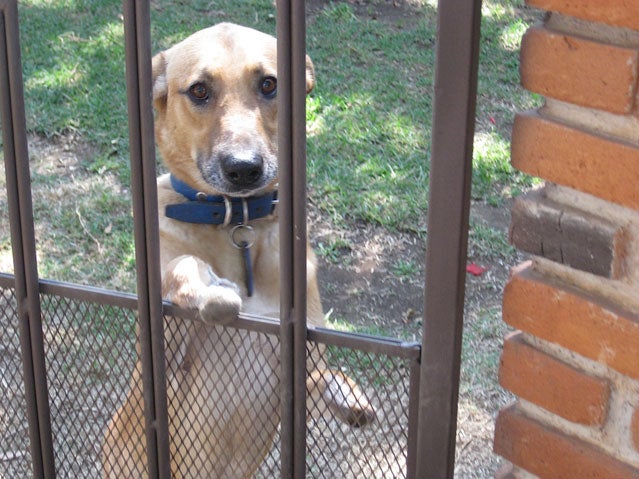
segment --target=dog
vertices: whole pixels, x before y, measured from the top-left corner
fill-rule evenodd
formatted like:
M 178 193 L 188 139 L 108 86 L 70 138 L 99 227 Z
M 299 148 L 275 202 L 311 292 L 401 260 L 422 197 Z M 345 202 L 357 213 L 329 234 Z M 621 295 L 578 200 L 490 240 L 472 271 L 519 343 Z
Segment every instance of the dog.
M 279 359 L 277 346 L 258 333 L 219 327 L 234 321 L 240 312 L 278 318 L 280 291 L 279 258 L 279 230 L 277 212 L 277 87 L 276 38 L 258 31 L 226 22 L 200 31 L 154 57 L 152 64 L 156 143 L 169 173 L 158 178 L 159 222 L 163 297 L 180 307 L 196 311 L 202 321 L 167 319 L 165 330 L 168 405 L 172 478 L 252 478 L 273 444 L 279 422 Z M 146 461 L 141 364 L 139 359 L 132 373 L 130 392 L 108 425 L 101 451 L 105 478 L 141 477 Z M 307 383 L 309 405 L 322 402 L 325 410 L 341 421 L 360 427 L 375 420 L 375 411 L 359 387 L 341 372 L 325 369 L 321 351 L 315 355 Z M 316 258 L 308 246 L 307 313 L 309 326 L 323 326 L 324 318 L 316 276 Z M 314 66 L 308 56 L 306 62 L 306 93 L 315 86 Z M 240 374 L 248 369 L 251 373 L 243 379 Z

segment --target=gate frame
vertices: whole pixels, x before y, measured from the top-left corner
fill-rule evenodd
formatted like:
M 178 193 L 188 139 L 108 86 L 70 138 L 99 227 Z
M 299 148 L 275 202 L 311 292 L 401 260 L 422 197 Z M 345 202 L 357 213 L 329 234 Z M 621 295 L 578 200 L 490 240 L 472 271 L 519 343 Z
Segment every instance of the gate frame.
M 426 281 L 422 348 L 381 340 L 362 340 L 374 350 L 403 348 L 415 355 L 411 372 L 409 412 L 417 412 L 417 424 L 408 425 L 407 477 L 453 478 L 465 283 L 465 273 L 481 9 L 481 0 L 439 0 L 437 46 L 426 264 L 427 272 L 437 272 L 437 281 Z M 281 477 L 304 478 L 306 464 L 306 340 L 324 337 L 343 345 L 348 334 L 307 329 L 306 314 L 306 275 L 306 249 L 305 6 L 304 0 L 277 0 L 280 194 L 280 250 L 292 252 L 281 256 L 282 283 L 280 325 L 282 376 Z M 151 73 L 150 6 L 147 0 L 123 0 L 132 184 L 132 203 L 134 212 L 141 356 L 143 367 L 147 453 L 150 477 L 170 478 L 170 463 L 164 352 L 163 316 L 174 307 L 162 302 L 159 260 L 159 243 Z M 38 279 L 19 41 L 17 0 L 0 0 L 0 62 L 8 66 L 0 75 L 0 93 L 7 186 L 23 368 L 34 477 L 55 478 L 55 469 L 45 364 L 40 295 L 45 290 L 101 295 L 92 289 L 42 281 Z
M 434 102 L 433 112 L 426 273 L 437 273 L 426 280 L 422 342 L 422 365 L 420 383 L 417 470 L 417 477 L 440 478 L 452 478 L 454 470 L 464 308 L 472 165 L 481 19 L 481 0 L 439 0 Z

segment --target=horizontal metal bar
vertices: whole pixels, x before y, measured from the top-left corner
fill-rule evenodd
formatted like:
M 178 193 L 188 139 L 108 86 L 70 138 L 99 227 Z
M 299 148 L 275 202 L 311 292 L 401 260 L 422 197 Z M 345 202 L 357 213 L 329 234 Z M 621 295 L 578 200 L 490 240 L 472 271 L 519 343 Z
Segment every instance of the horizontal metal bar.
M 88 286 L 50 280 L 40 280 L 40 292 L 43 294 L 58 296 L 77 301 L 82 301 L 131 309 L 137 309 L 137 297 L 133 294 L 114 291 Z
M 421 345 L 416 342 L 404 342 L 400 340 L 358 333 L 346 332 L 338 331 L 325 328 L 308 328 L 308 340 L 319 343 L 341 347 L 354 349 L 375 354 L 382 354 L 409 359 L 419 359 L 421 356 Z
M 0 288 L 7 289 L 14 288 L 15 286 L 15 279 L 14 275 L 7 273 L 0 273 Z
M 416 342 L 406 342 L 396 339 L 360 333 L 339 331 L 326 328 L 315 328 L 309 327 L 307 337 L 308 341 L 334 346 L 354 349 L 375 354 L 383 354 L 395 357 L 419 360 L 421 355 L 421 345 Z M 40 280 L 40 290 L 42 294 L 54 295 L 74 300 L 125 308 L 133 310 L 137 308 L 137 297 L 133 294 L 113 291 L 99 288 L 50 280 Z M 272 335 L 280 335 L 280 325 L 278 320 L 251 314 L 241 314 L 237 321 L 231 323 L 229 327 L 236 329 L 259 332 Z M 165 301 L 163 305 L 163 315 L 198 321 L 197 312 L 179 307 L 172 303 Z M 12 288 L 14 284 L 14 276 L 9 274 L 0 273 L 0 288 Z

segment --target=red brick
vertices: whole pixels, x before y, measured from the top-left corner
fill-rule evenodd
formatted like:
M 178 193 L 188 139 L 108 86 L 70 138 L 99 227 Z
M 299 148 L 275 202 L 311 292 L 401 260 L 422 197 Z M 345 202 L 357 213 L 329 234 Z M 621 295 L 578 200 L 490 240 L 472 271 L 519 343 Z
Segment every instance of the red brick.
M 635 449 L 639 450 L 639 407 L 634 412 L 631 423 L 631 433 L 633 442 Z
M 554 201 L 546 197 L 545 190 L 534 190 L 516 199 L 511 211 L 511 222 L 509 234 L 509 240 L 516 248 L 578 269 L 609 278 L 620 279 L 626 272 L 626 265 L 629 237 L 624 227 L 607 218 Z
M 600 109 L 620 114 L 629 113 L 635 104 L 636 85 L 639 59 L 639 52 L 635 49 L 621 47 L 597 42 L 557 32 L 541 27 L 531 27 L 522 39 L 521 52 L 521 80 L 524 87 L 529 90 L 546 96 L 587 107 Z
M 495 452 L 523 469 L 545 479 L 565 479 L 569 478 L 590 479 L 636 479 L 639 475 L 639 470 L 612 457 L 591 445 L 527 417 L 513 406 L 501 411 L 496 421 L 494 446 Z
M 639 3 L 633 0 L 526 0 L 528 5 L 549 11 L 553 11 L 595 22 L 599 22 L 611 25 L 639 29 Z
M 590 376 L 573 368 L 525 343 L 520 332 L 506 338 L 499 373 L 499 380 L 501 385 L 516 395 L 566 419 L 573 422 L 588 425 L 602 425 L 606 418 L 610 389 L 608 381 Z
M 505 287 L 503 299 L 503 317 L 505 322 L 516 328 L 548 341 L 561 345 L 586 357 L 606 365 L 632 378 L 639 379 L 639 316 L 624 310 L 602 298 L 596 298 L 559 280 L 548 278 L 533 270 L 528 262 L 516 270 Z
M 516 115 L 512 136 L 511 158 L 514 167 L 529 174 L 582 191 L 612 202 L 635 209 L 639 209 L 639 148 L 629 143 L 618 141 L 541 116 L 533 111 Z

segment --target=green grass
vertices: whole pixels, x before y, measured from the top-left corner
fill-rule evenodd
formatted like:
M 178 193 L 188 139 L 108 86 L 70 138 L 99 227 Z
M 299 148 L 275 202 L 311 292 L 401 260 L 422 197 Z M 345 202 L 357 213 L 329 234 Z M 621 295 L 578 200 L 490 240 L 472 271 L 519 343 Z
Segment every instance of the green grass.
M 324 258 L 331 263 L 336 264 L 340 262 L 345 254 L 349 253 L 351 249 L 350 244 L 348 241 L 338 238 L 334 238 L 327 241 L 322 241 L 318 242 L 315 248 L 317 255 Z
M 417 14 L 395 19 L 372 18 L 354 9 L 349 2 L 331 2 L 308 18 L 307 47 L 316 67 L 317 85 L 307 100 L 309 196 L 324 215 L 342 228 L 357 222 L 370 222 L 390 229 L 424 233 L 427 212 L 436 21 L 436 10 L 425 0 Z M 39 237 L 41 269 L 45 275 L 125 289 L 132 288 L 133 249 L 128 201 L 129 173 L 123 25 L 120 0 L 26 0 L 19 3 L 28 128 L 31 133 L 51 140 L 89 145 L 90 150 L 70 176 L 49 165 L 34 165 L 34 190 L 38 191 L 36 215 L 44 222 Z M 473 179 L 473 198 L 496 205 L 530 186 L 533 181 L 509 167 L 509 134 L 514 111 L 532 107 L 540 101 L 518 87 L 518 48 L 521 36 L 533 19 L 520 16 L 515 8 L 523 5 L 523 0 L 488 0 L 484 2 Z M 271 0 L 219 1 L 199 0 L 183 3 L 160 0 L 152 2 L 152 44 L 157 53 L 196 30 L 221 21 L 231 21 L 275 33 L 275 12 Z M 320 254 L 336 262 L 346 245 L 334 244 L 320 245 Z M 409 275 L 410 265 L 396 265 L 395 275 Z M 101 266 L 93 269 L 91 257 L 100 257 Z M 67 189 L 70 193 L 56 198 L 55 191 Z

